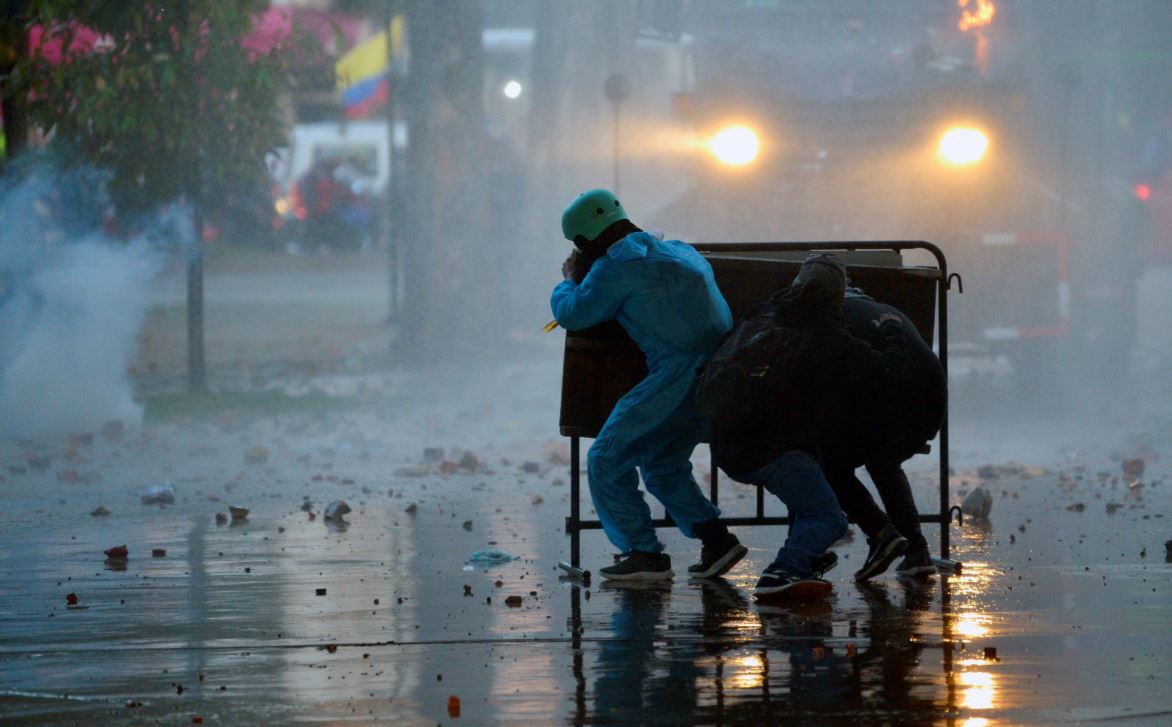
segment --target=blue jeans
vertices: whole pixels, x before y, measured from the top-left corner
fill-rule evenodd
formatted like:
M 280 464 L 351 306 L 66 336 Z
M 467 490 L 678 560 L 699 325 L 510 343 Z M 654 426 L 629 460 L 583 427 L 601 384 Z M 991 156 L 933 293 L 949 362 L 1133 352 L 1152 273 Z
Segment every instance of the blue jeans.
M 721 511 L 705 497 L 692 475 L 691 453 L 707 432 L 707 424 L 693 402 L 694 372 L 697 363 L 685 361 L 679 371 L 655 372 L 620 400 L 587 455 L 589 487 L 593 503 L 608 539 L 624 554 L 634 550 L 656 553 L 662 552 L 663 546 L 655 534 L 650 510 L 638 486 L 641 472 L 646 491 L 658 499 L 684 535 L 695 538 L 692 525 L 719 517 Z
M 786 541 L 774 560 L 774 564 L 789 573 L 801 576 L 811 576 L 811 559 L 822 554 L 847 532 L 847 520 L 816 459 L 808 453 L 800 451 L 789 451 L 754 473 L 751 478 L 752 483 L 762 486 L 780 499 L 786 505 L 791 521 Z

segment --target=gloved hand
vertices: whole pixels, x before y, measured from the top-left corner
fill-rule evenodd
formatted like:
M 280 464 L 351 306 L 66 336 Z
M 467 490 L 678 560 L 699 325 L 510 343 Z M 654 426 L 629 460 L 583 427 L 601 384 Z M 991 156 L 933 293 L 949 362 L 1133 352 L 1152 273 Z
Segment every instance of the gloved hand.
M 590 265 L 586 262 L 585 257 L 577 250 L 573 250 L 562 265 L 563 278 L 571 280 L 576 283 L 581 283 L 590 269 Z

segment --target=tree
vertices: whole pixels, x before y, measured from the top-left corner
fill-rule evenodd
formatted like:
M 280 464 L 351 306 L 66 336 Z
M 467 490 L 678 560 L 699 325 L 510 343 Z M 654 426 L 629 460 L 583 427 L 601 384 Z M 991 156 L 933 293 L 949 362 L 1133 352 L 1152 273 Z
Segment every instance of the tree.
M 7 92 L 10 85 L 7 81 L 19 60 L 27 55 L 27 25 L 23 22 L 29 0 L 0 0 L 0 114 L 3 118 L 2 138 L 0 138 L 0 162 L 17 155 L 25 148 L 27 140 L 27 117 L 26 104 L 22 95 Z
M 403 87 L 409 139 L 405 166 L 410 182 L 404 186 L 404 215 L 400 223 L 405 254 L 406 288 L 404 311 L 404 349 L 410 357 L 426 361 L 453 350 L 452 342 L 483 346 L 500 332 L 495 271 L 502 255 L 485 233 L 488 221 L 483 99 L 482 6 L 460 0 L 413 0 L 404 3 L 410 49 L 409 69 Z
M 193 210 L 195 241 L 188 253 L 188 373 L 191 390 L 206 389 L 203 346 L 202 297 L 202 217 L 244 185 L 264 178 L 264 153 L 278 144 L 283 127 L 279 99 L 289 82 L 282 48 L 264 48 L 248 36 L 256 18 L 268 5 L 267 0 L 152 0 L 138 4 L 115 0 L 30 0 L 26 13 L 27 27 L 41 30 L 32 54 L 17 61 L 11 77 L 17 92 L 29 95 L 29 121 L 51 131 L 55 141 L 76 151 L 75 159 L 109 171 L 108 191 L 121 220 L 185 200 Z

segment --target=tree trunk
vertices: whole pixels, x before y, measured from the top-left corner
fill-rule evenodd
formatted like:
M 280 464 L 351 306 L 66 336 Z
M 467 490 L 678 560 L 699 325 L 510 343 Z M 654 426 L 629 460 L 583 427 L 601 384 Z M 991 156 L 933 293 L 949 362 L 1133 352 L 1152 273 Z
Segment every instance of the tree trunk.
M 24 95 L 4 95 L 2 99 L 3 131 L 5 142 L 5 156 L 10 159 L 27 149 L 28 137 L 27 102 Z M 12 60 L 25 58 L 28 54 L 28 31 L 22 31 L 16 40 Z M 0 67 L 0 77 L 11 72 L 12 68 L 7 65 Z
M 404 354 L 413 361 L 428 361 L 474 348 L 492 334 L 491 248 L 483 238 L 487 191 L 480 159 L 484 149 L 482 30 L 484 16 L 480 4 L 451 0 L 414 0 L 405 3 L 411 62 L 403 87 L 408 129 L 401 242 L 405 257 Z

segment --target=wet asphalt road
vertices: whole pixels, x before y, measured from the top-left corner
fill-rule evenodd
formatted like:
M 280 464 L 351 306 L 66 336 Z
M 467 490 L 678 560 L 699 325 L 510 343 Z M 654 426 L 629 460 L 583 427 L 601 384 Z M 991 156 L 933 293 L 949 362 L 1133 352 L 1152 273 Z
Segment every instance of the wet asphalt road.
M 1172 499 L 1172 421 L 1163 397 L 1085 422 L 1081 414 L 1008 423 L 986 413 L 953 418 L 953 503 L 979 484 L 994 496 L 991 523 L 953 528 L 953 557 L 965 563 L 963 574 L 904 584 L 890 574 L 860 587 L 850 576 L 866 554 L 861 533 L 840 545 L 832 598 L 797 608 L 753 604 L 751 588 L 783 537 L 782 527 L 740 528 L 751 554 L 722 581 L 698 584 L 680 577 L 699 550 L 675 531 L 660 531 L 678 576 L 668 588 L 581 587 L 559 578 L 556 562 L 567 557 L 568 472 L 565 443 L 555 435 L 560 365 L 554 353 L 526 364 L 301 380 L 289 390 L 315 388 L 341 396 L 338 405 L 260 416 L 241 410 L 44 442 L 4 441 L 0 455 L 0 724 L 268 724 L 363 721 L 397 724 L 706 724 L 825 723 L 1064 724 L 1086 720 L 1165 725 L 1172 721 L 1172 567 L 1164 558 Z M 909 466 L 920 504 L 935 503 L 934 458 L 924 456 Z M 583 562 L 594 569 L 609 562 L 611 549 L 597 530 L 583 535 Z M 727 483 L 720 501 L 727 514 L 752 514 L 752 490 Z M 140 491 L 167 479 L 177 490 L 174 506 L 142 505 Z M 470 554 L 483 549 L 503 550 L 517 559 L 487 568 L 466 566 Z M 326 523 L 321 510 L 336 498 L 350 503 L 349 527 Z M 217 525 L 231 503 L 251 508 L 247 523 Z M 106 562 L 103 550 L 125 543 L 131 552 L 124 566 Z M 1122 459 L 1144 458 L 1143 476 L 1124 476 Z M 704 447 L 695 457 L 698 476 L 708 472 Z M 938 527 L 925 528 L 935 548 Z M 306 496 L 316 517 L 300 509 Z

